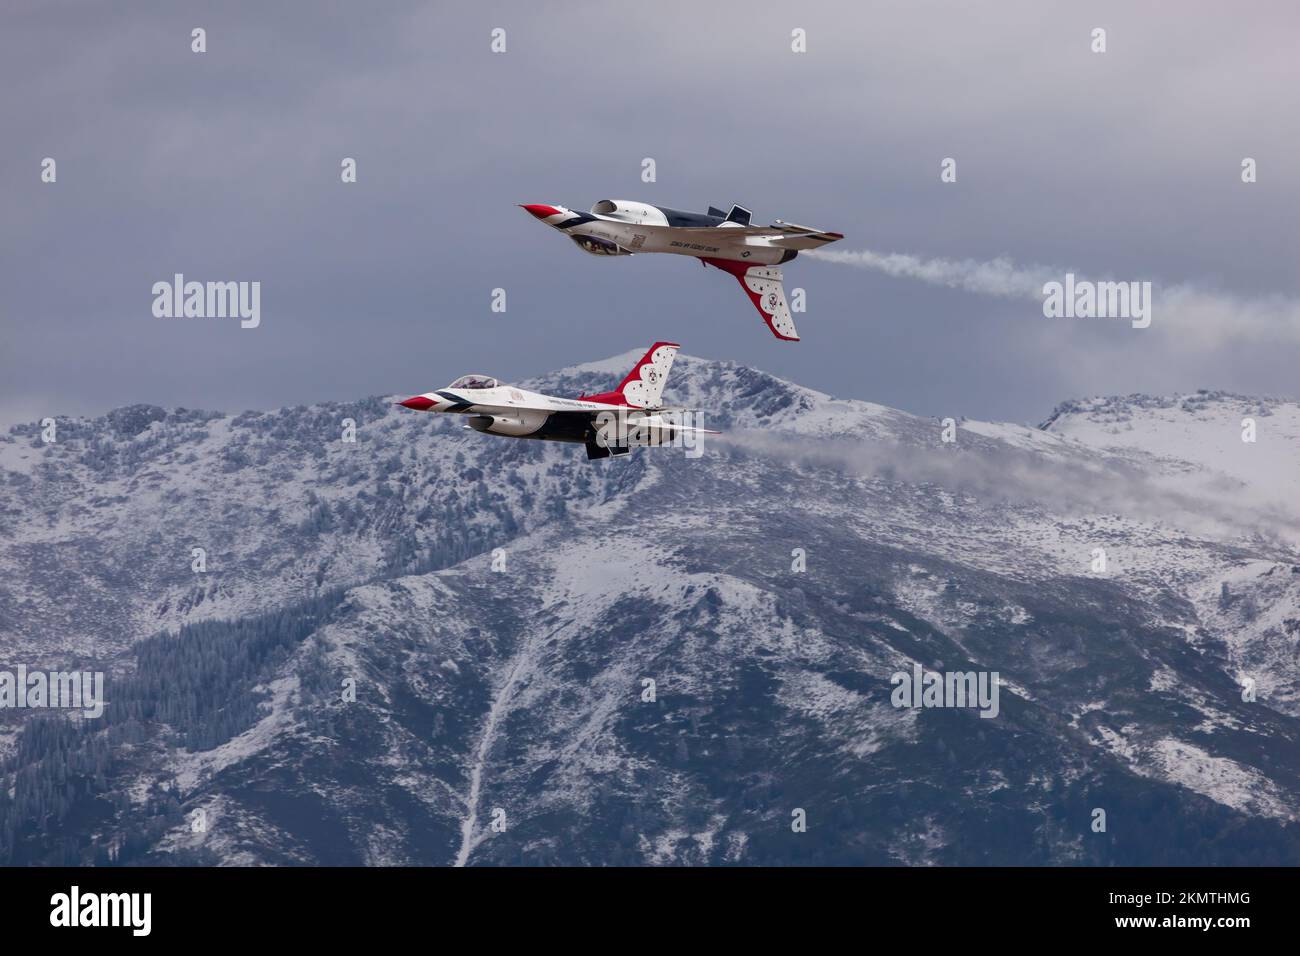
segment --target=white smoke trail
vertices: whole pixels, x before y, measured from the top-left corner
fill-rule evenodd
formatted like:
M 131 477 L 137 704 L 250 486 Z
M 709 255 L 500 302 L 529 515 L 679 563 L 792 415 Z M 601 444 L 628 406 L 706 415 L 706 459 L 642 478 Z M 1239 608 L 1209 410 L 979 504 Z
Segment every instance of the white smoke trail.
M 1154 281 L 1154 327 L 1176 331 L 1181 347 L 1209 349 L 1234 341 L 1300 343 L 1300 298 L 1278 294 L 1250 297 L 1209 290 L 1187 283 L 1163 285 Z M 879 253 L 871 250 L 841 251 L 824 249 L 802 252 L 803 256 L 880 272 L 893 277 L 915 279 L 929 284 L 1003 298 L 1043 301 L 1046 282 L 1063 282 L 1068 272 L 1082 279 L 1078 271 L 1042 265 L 1021 266 L 1002 256 L 991 260 L 929 258 L 897 253 Z
M 912 255 L 896 253 L 883 254 L 868 250 L 853 251 L 811 250 L 801 254 L 808 257 L 874 270 L 897 278 L 913 278 L 930 284 L 1006 298 L 1041 298 L 1043 285 L 1064 275 L 1066 271 L 1044 266 L 1017 267 L 1010 259 L 1001 258 L 985 261 L 969 259 L 923 258 Z

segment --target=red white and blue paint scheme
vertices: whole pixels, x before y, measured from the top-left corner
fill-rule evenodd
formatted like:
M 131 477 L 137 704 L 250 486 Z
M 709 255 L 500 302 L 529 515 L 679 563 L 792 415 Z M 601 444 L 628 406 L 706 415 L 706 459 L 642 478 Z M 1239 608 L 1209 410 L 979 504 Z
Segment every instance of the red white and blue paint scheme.
M 625 454 L 635 445 L 667 445 L 681 442 L 692 448 L 700 435 L 718 433 L 675 421 L 678 410 L 660 405 L 664 386 L 679 346 L 675 343 L 656 341 L 614 391 L 580 396 L 575 399 L 555 397 L 518 388 L 484 375 L 464 375 L 445 388 L 412 397 L 396 404 L 419 411 L 465 414 L 469 416 L 467 427 L 490 434 L 585 444 L 589 460 Z
M 664 253 L 690 256 L 735 276 L 776 338 L 793 342 L 799 339 L 783 289 L 780 265 L 796 257 L 799 251 L 813 249 L 844 238 L 842 234 L 777 221 L 769 226 L 752 226 L 750 211 L 734 204 L 728 213 L 711 206 L 706 214 L 687 212 L 628 200 L 601 200 L 592 207 L 590 214 L 578 213 L 561 206 L 523 203 L 522 207 L 536 218 L 568 235 L 581 248 L 592 255 L 617 256 L 644 253 Z

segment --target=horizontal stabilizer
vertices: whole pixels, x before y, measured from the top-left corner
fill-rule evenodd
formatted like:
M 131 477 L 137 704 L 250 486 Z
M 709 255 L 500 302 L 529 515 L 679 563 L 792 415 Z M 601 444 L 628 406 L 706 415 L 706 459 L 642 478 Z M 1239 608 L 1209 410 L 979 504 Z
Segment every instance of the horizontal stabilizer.
M 784 236 L 770 239 L 767 244 L 780 248 L 799 251 L 816 249 L 833 242 L 838 241 L 841 237 L 837 235 L 825 233 L 794 236 Z
M 779 220 L 769 228 L 780 234 L 769 239 L 769 244 L 782 248 L 796 250 L 805 250 L 818 248 L 829 243 L 844 239 L 843 234 L 818 230 L 803 226 L 783 222 Z

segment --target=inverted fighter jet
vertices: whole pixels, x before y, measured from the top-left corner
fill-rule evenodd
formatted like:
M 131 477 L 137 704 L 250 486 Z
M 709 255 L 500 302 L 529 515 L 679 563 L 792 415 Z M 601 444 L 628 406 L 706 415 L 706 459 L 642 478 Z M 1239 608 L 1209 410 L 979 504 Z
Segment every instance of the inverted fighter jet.
M 580 396 L 575 399 L 554 397 L 514 387 L 485 375 L 464 375 L 445 388 L 409 398 L 396 404 L 419 411 L 465 414 L 469 417 L 467 427 L 488 434 L 585 444 L 589 460 L 627 454 L 636 445 L 664 445 L 679 442 L 692 449 L 701 435 L 720 433 L 682 424 L 672 419 L 675 411 L 659 404 L 679 344 L 657 341 L 614 391 Z
M 590 214 L 578 213 L 561 206 L 530 204 L 521 206 L 534 217 L 568 235 L 584 251 L 594 255 L 613 256 L 640 253 L 665 253 L 691 256 L 735 276 L 777 339 L 795 341 L 799 339 L 783 290 L 780 265 L 793 259 L 802 250 L 815 249 L 844 237 L 839 233 L 822 231 L 777 220 L 772 226 L 752 226 L 750 211 L 734 204 L 728 213 L 710 206 L 706 215 L 624 200 L 601 200 L 592 207 Z

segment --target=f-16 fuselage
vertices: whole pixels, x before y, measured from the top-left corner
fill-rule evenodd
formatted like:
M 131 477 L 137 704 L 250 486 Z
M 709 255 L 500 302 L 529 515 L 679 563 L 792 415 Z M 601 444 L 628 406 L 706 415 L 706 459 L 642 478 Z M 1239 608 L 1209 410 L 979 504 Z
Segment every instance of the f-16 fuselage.
M 636 253 L 662 253 L 698 257 L 717 257 L 768 265 L 782 264 L 796 258 L 797 250 L 773 246 L 769 237 L 748 235 L 747 222 L 729 220 L 719 215 L 692 213 L 628 201 L 605 200 L 596 204 L 590 214 L 576 212 L 561 206 L 527 205 L 523 207 L 539 219 L 569 235 L 581 249 L 595 255 L 628 255 Z M 668 227 L 648 230 L 645 226 Z
M 694 442 L 704 430 L 664 416 L 665 409 L 658 404 L 678 346 L 674 343 L 655 343 L 614 391 L 575 398 L 555 397 L 512 386 L 485 375 L 464 375 L 446 387 L 409 398 L 397 404 L 414 410 L 468 415 L 468 426 L 480 432 L 513 437 L 586 444 L 589 459 L 628 453 L 634 445 L 664 445 L 683 440 Z
M 585 426 L 593 414 L 618 409 L 614 403 L 550 396 L 502 383 L 488 376 L 466 375 L 444 388 L 410 398 L 398 404 L 421 411 L 469 415 L 468 425 L 478 431 L 514 437 L 531 437 L 553 440 L 581 440 L 581 435 L 569 437 L 573 429 L 562 427 L 567 419 L 580 420 L 578 432 L 585 432 Z M 565 413 L 578 413 L 577 417 Z
M 656 253 L 690 256 L 735 276 L 776 337 L 794 342 L 799 337 L 783 293 L 780 265 L 795 258 L 800 250 L 815 249 L 844 236 L 779 221 L 769 226 L 752 226 L 750 211 L 735 205 L 726 213 L 711 207 L 705 215 L 626 200 L 602 200 L 594 205 L 590 213 L 579 213 L 561 206 L 530 204 L 522 207 L 533 216 L 571 238 L 581 248 L 592 255 L 611 256 Z

